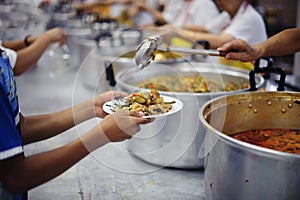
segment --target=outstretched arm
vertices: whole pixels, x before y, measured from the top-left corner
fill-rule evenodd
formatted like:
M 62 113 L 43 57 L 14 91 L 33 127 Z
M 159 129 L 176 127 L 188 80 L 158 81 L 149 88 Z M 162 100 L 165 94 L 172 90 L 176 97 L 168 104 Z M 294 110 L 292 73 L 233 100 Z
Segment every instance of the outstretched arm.
M 279 56 L 288 55 L 296 52 L 300 50 L 300 28 L 294 28 L 290 29 L 287 29 L 271 37 L 264 42 L 259 44 L 253 45 L 252 46 L 248 44 L 244 41 L 239 39 L 233 41 L 225 44 L 221 47 L 217 49 L 219 50 L 231 52 L 226 55 L 226 58 L 229 59 L 244 61 L 252 61 L 257 59 L 261 57 L 270 56 Z
M 6 188 L 6 189 L 12 193 L 19 193 L 27 190 L 46 182 L 59 175 L 68 169 L 91 152 L 109 142 L 114 142 L 126 140 L 131 138 L 133 134 L 134 134 L 140 130 L 139 124 L 149 123 L 151 120 L 149 119 L 130 116 L 128 112 L 124 111 L 119 111 L 111 115 L 106 116 L 103 121 L 78 139 L 60 148 L 46 152 L 41 153 L 27 157 L 21 154 L 15 156 L 4 160 L 0 160 L 0 180 Z
M 7 48 L 13 49 L 17 51 L 17 60 L 13 70 L 14 71 L 14 75 L 19 75 L 21 74 L 30 68 L 35 64 L 36 64 L 45 51 L 49 46 L 50 44 L 58 42 L 61 46 L 63 44 L 67 41 L 67 37 L 66 33 L 61 29 L 59 28 L 55 28 L 49 30 L 37 37 L 29 38 L 28 39 L 29 44 L 30 42 L 30 46 L 26 47 L 25 46 L 24 41 L 13 41 L 3 42 L 2 45 Z
M 191 38 L 196 41 L 201 41 L 201 40 L 209 42 L 210 46 L 210 48 L 215 49 L 230 41 L 234 40 L 234 37 L 231 35 L 226 33 L 222 33 L 219 35 L 212 33 L 200 32 L 196 31 L 192 31 L 172 26 L 166 25 L 165 28 L 169 30 L 169 33 L 165 35 L 173 36 L 176 35 L 176 36 L 185 38 L 187 37 Z
M 27 144 L 39 141 L 50 138 L 59 134 L 71 128 L 75 125 L 83 122 L 94 117 L 105 117 L 106 113 L 102 110 L 102 106 L 106 101 L 110 100 L 115 97 L 125 96 L 126 94 L 119 92 L 109 91 L 99 95 L 94 99 L 88 100 L 79 104 L 75 106 L 58 112 L 47 114 L 34 116 L 22 117 L 20 123 L 21 121 L 21 130 L 22 134 L 23 144 Z

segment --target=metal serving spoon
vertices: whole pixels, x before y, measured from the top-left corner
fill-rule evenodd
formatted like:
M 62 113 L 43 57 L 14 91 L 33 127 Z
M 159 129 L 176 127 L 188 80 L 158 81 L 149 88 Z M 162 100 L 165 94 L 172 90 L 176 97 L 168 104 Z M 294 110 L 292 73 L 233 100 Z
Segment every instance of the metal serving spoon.
M 142 69 L 147 66 L 153 61 L 155 57 L 155 53 L 158 49 L 162 51 L 169 52 L 185 53 L 192 54 L 197 54 L 213 56 L 224 56 L 228 53 L 226 52 L 209 49 L 210 50 L 203 49 L 199 49 L 181 48 L 165 47 L 160 44 L 162 44 L 162 40 L 161 36 L 151 36 L 142 41 L 142 42 L 138 47 L 135 56 L 135 61 L 138 68 Z

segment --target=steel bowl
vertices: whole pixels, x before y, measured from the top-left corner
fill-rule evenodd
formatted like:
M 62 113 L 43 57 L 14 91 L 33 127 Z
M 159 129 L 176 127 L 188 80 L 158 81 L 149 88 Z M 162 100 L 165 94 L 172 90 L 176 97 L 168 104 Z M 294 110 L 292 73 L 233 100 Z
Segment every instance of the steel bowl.
M 192 93 L 158 91 L 163 95 L 171 96 L 179 99 L 183 102 L 184 106 L 181 112 L 159 119 L 148 125 L 145 125 L 139 133 L 129 141 L 129 150 L 136 156 L 149 163 L 165 167 L 186 168 L 186 169 L 199 168 L 203 167 L 204 162 L 203 158 L 199 158 L 198 154 L 203 142 L 205 134 L 205 130 L 202 124 L 200 124 L 198 114 L 201 106 L 209 100 L 215 97 L 227 94 L 243 92 L 248 89 L 226 92 Z M 191 74 L 199 74 L 207 80 L 213 80 L 221 84 L 230 82 L 248 81 L 249 78 L 248 71 L 235 68 L 223 65 L 215 65 L 211 63 L 189 62 L 183 62 L 179 63 L 165 64 L 154 63 L 142 70 L 133 70 L 120 72 L 117 76 L 117 88 L 129 93 L 146 89 L 136 86 L 136 84 L 144 80 L 166 74 L 176 77 Z M 263 77 L 257 76 L 256 81 L 258 88 L 264 83 Z
M 274 200 L 279 199 L 299 199 L 300 195 L 299 187 L 300 183 L 300 176 L 299 172 L 300 164 L 300 155 L 296 154 L 281 152 L 261 147 L 234 139 L 231 135 L 243 131 L 259 129 L 300 129 L 300 93 L 288 92 L 250 92 L 246 93 L 234 94 L 217 98 L 209 101 L 202 106 L 200 112 L 200 119 L 207 132 L 205 139 L 204 155 L 206 155 L 204 176 L 205 182 L 205 189 L 208 199 L 270 199 Z

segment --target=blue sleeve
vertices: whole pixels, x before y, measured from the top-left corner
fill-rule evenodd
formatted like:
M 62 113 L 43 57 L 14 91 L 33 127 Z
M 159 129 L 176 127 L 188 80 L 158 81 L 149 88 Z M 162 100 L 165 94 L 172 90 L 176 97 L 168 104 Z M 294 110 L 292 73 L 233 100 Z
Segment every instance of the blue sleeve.
M 17 98 L 14 98 L 15 101 L 10 102 L 6 91 L 2 85 L 9 82 L 1 77 L 0 75 L 0 160 L 2 160 L 13 156 L 23 152 L 22 141 L 21 135 L 17 127 L 16 121 L 19 117 L 18 108 L 19 107 L 14 105 L 16 100 L 15 99 Z M 3 72 L 2 69 L 1 72 Z M 11 109 L 14 108 L 16 109 Z M 13 112 L 11 111 L 14 110 Z
M 16 124 L 15 123 L 15 117 L 18 117 L 18 115 L 14 117 L 15 116 L 11 114 L 9 105 L 8 100 L 4 93 L 3 88 L 0 87 L 0 160 L 8 158 L 23 152 L 22 141 L 21 135 L 17 128 Z

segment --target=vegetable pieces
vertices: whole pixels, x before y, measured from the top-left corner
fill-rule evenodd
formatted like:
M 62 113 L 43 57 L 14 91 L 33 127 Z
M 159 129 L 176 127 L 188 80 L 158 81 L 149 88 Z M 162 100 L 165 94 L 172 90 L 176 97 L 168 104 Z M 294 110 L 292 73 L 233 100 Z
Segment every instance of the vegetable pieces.
M 123 105 L 118 105 L 115 110 L 119 110 L 120 109 L 139 112 L 139 111 L 143 112 L 145 116 L 162 114 L 163 113 L 169 112 L 172 108 L 172 103 L 175 103 L 175 101 L 169 102 L 164 102 L 163 97 L 162 98 L 157 90 L 151 90 L 150 92 L 142 91 L 135 93 L 130 94 Z

